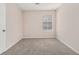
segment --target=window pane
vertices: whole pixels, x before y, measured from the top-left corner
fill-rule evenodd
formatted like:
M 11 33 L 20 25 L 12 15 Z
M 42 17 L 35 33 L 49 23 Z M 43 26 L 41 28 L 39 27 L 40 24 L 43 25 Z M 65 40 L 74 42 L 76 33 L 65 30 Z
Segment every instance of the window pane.
M 51 16 L 47 15 L 49 16 L 44 16 L 43 19 L 43 30 L 47 30 L 45 31 L 49 30 L 52 30 L 52 16 Z

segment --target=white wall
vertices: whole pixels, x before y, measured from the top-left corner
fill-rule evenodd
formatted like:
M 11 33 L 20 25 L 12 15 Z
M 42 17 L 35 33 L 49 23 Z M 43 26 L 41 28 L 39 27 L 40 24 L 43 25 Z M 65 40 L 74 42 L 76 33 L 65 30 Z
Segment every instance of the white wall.
M 22 30 L 23 32 L 22 28 L 23 30 L 22 26 L 23 28 L 22 23 L 23 25 L 22 13 L 20 9 L 15 5 L 17 4 L 11 4 L 13 3 L 9 4 L 6 4 L 6 15 L 7 23 L 6 21 L 7 25 L 7 30 L 6 31 L 7 33 L 6 46 L 7 49 L 11 47 L 17 42 L 21 39 L 23 38 L 22 33 L 23 33 Z
M 55 16 L 55 11 L 25 11 L 24 14 L 24 33 L 23 31 L 24 35 L 24 38 L 55 38 L 55 19 L 56 21 Z M 42 25 L 43 19 L 42 17 L 46 15 L 51 15 L 55 18 L 51 19 L 53 20 L 53 25 L 52 23 L 53 27 L 53 33 L 52 31 L 50 32 L 44 32 Z
M 72 3 L 74 4 L 70 3 L 72 4 L 63 4 L 57 11 L 57 38 L 71 48 L 78 53 L 79 53 L 79 4 L 75 3 L 77 4 Z

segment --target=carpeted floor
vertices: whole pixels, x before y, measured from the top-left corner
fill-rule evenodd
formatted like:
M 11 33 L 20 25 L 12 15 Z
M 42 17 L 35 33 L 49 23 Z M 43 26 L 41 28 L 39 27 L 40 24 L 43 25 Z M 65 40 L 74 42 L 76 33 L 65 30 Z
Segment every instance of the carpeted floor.
M 24 39 L 20 41 L 7 51 L 2 54 L 3 55 L 77 55 L 77 53 L 76 53 L 62 43 L 56 39 Z

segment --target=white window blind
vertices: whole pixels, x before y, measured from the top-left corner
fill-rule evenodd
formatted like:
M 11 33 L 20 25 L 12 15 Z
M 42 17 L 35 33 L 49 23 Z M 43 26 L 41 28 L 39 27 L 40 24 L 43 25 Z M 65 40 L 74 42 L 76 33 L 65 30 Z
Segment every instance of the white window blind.
M 46 31 L 52 31 L 52 15 L 45 15 L 47 16 L 43 16 L 43 30 Z

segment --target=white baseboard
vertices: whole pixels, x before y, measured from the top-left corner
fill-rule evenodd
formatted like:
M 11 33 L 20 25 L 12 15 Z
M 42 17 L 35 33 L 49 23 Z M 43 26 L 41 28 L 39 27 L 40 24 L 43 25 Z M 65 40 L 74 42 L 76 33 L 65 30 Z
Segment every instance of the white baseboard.
M 15 42 L 15 43 L 8 47 L 2 52 L 0 54 L 1 54 L 8 50 L 9 49 L 21 40 L 21 39 Z
M 28 39 L 33 38 L 57 38 L 55 37 L 22 37 L 25 38 L 30 38 Z
M 7 49 L 2 50 L 4 51 L 0 51 L 0 55 L 1 54 Z
M 79 51 L 78 51 L 65 42 L 61 40 L 57 39 L 64 44 L 72 50 L 78 54 L 79 54 Z

